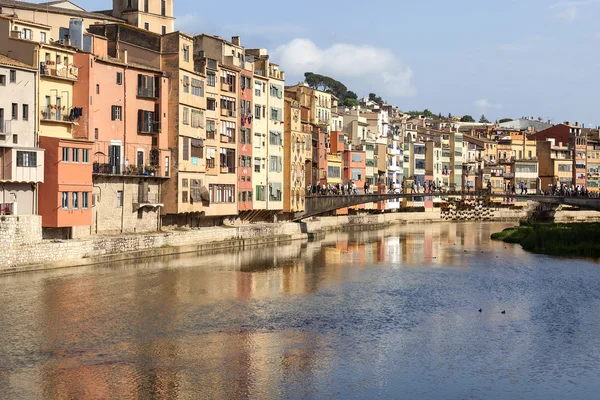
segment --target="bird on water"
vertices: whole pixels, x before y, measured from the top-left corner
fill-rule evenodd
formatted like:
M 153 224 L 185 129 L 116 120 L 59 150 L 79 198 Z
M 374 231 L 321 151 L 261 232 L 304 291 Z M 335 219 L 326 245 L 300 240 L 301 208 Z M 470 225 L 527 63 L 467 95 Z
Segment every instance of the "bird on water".
M 506 311 L 504 310 L 500 313 L 505 314 L 506 314 Z

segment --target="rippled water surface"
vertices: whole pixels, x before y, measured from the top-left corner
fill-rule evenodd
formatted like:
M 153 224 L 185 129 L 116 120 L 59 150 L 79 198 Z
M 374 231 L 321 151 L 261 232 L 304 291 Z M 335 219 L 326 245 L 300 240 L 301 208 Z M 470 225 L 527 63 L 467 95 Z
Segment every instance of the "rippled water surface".
M 489 241 L 490 234 L 509 225 L 503 224 L 433 224 L 401 226 L 382 231 L 330 235 L 325 241 L 252 249 L 247 251 L 144 260 L 140 262 L 5 276 L 0 276 L 0 399 L 384 399 L 596 399 L 600 397 L 600 266 L 584 260 L 567 260 L 529 254 L 517 247 Z

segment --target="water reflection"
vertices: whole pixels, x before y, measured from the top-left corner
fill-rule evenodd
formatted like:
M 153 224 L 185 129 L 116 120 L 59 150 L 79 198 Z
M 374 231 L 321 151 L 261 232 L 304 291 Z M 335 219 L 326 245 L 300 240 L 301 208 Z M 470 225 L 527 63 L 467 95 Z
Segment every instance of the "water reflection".
M 555 397 L 588 398 L 591 391 L 600 389 L 593 377 L 598 375 L 599 344 L 600 272 L 595 265 L 579 260 L 566 261 L 528 254 L 516 247 L 490 241 L 490 234 L 509 224 L 441 224 L 396 226 L 377 232 L 336 233 L 319 242 L 293 242 L 280 247 L 268 246 L 239 252 L 192 254 L 76 269 L 0 277 L 0 398 L 89 399 L 137 398 L 149 399 L 392 398 L 550 398 Z

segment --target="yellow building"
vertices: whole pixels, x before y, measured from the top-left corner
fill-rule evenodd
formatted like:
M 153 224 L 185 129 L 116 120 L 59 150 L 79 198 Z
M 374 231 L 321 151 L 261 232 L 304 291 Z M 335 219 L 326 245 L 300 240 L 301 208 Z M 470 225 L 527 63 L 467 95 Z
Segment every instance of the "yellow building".
M 305 149 L 307 137 L 302 131 L 301 112 L 301 108 L 299 102 L 289 98 L 285 98 L 284 119 L 285 130 L 284 133 L 284 202 L 284 212 L 298 212 L 304 210 L 304 205 L 306 188 L 305 177 Z
M 341 184 L 343 180 L 342 155 L 338 152 L 334 153 L 327 153 L 327 183 L 335 185 L 336 184 Z
M 301 105 L 307 106 L 311 108 L 312 123 L 319 126 L 325 132 L 329 132 L 331 118 L 332 94 L 311 88 L 305 82 L 285 88 L 286 90 L 296 92 L 295 98 L 299 101 Z

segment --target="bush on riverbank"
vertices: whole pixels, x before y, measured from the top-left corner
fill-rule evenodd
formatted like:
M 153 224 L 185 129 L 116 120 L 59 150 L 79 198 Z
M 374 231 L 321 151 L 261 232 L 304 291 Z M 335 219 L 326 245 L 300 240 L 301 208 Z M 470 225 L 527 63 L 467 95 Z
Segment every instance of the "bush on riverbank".
M 574 255 L 579 256 L 600 257 L 600 223 L 573 223 L 571 224 L 524 224 L 520 226 L 506 229 L 501 232 L 494 233 L 491 239 L 503 241 L 507 243 L 519 243 L 525 250 L 537 253 L 562 256 Z

